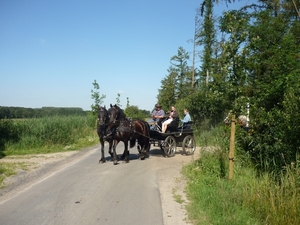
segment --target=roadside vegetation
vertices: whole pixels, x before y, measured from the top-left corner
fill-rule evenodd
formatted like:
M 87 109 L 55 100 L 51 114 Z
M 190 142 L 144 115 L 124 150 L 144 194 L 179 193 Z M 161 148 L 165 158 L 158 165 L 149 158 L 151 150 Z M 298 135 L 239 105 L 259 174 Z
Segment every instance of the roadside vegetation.
M 60 151 L 66 151 L 79 149 L 83 147 L 94 145 L 98 142 L 98 137 L 96 131 L 95 117 L 89 116 L 49 116 L 49 117 L 13 120 L 5 119 L 0 120 L 1 125 L 0 128 L 1 138 L 0 143 L 1 141 L 0 157 L 11 155 L 34 154 L 55 152 Z
M 233 179 L 229 180 L 228 175 L 229 171 L 229 128 L 219 127 L 206 131 L 202 131 L 202 135 L 197 138 L 198 146 L 201 146 L 201 154 L 200 159 L 194 161 L 190 164 L 185 166 L 182 171 L 187 180 L 186 192 L 189 202 L 187 205 L 188 217 L 194 224 L 201 225 L 205 225 L 209 224 L 218 225 L 228 224 L 237 225 L 243 224 L 260 225 L 274 224 L 278 225 L 293 224 L 299 224 L 300 208 L 300 168 L 294 166 L 288 165 L 279 173 L 272 173 L 259 170 L 250 158 L 250 154 L 246 152 L 239 146 L 238 141 L 235 150 L 234 173 Z M 237 126 L 237 137 L 240 135 L 249 135 L 242 129 Z
M 42 154 L 67 151 L 78 150 L 85 147 L 92 146 L 98 143 L 99 141 L 96 131 L 95 117 L 89 116 L 74 115 L 72 116 L 49 116 L 41 118 L 21 119 L 0 119 L 0 159 L 6 156 L 37 154 Z M 0 188 L 4 187 L 2 184 L 5 178 L 15 174 L 18 169 L 27 170 L 29 165 L 22 163 L 16 163 L 0 162 Z

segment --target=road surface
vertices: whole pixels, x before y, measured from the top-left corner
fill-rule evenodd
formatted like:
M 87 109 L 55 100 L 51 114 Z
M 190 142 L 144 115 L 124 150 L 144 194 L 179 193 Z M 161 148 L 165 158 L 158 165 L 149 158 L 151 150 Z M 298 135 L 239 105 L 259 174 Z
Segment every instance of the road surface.
M 136 148 L 130 150 L 130 163 L 120 163 L 116 165 L 109 161 L 103 164 L 97 164 L 100 157 L 99 146 L 95 146 L 64 165 L 60 165 L 29 184 L 25 184 L 16 192 L 0 197 L 0 225 L 16 225 L 20 224 L 40 225 L 45 224 L 50 225 L 85 224 L 90 225 L 94 224 L 121 225 L 157 225 L 186 224 L 184 206 L 174 201 L 173 194 L 177 191 L 175 179 L 179 176 L 182 165 L 191 160 L 191 156 L 184 156 L 177 154 L 171 158 L 164 158 L 161 151 L 152 147 L 149 158 L 143 161 L 138 158 Z M 119 155 L 123 152 L 123 144 L 119 143 L 117 151 Z

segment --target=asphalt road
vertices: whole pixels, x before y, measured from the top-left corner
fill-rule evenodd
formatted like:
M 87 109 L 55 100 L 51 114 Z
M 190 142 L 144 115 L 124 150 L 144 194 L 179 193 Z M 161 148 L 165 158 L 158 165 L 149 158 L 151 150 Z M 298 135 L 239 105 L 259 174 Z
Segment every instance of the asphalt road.
M 151 163 L 151 159 L 147 159 L 142 161 L 138 159 L 136 148 L 130 151 L 130 163 L 127 164 L 120 162 L 117 166 L 110 162 L 102 164 L 97 163 L 100 157 L 99 151 L 93 151 L 93 153 L 85 155 L 77 162 L 57 171 L 53 174 L 19 193 L 15 196 L 1 203 L 0 204 L 0 225 L 39 225 L 46 224 L 65 225 L 70 224 L 74 225 L 81 224 L 91 225 L 95 224 L 124 225 L 159 225 L 163 224 L 163 219 L 160 195 L 155 171 Z M 117 151 L 119 155 L 123 152 L 123 144 L 119 143 Z

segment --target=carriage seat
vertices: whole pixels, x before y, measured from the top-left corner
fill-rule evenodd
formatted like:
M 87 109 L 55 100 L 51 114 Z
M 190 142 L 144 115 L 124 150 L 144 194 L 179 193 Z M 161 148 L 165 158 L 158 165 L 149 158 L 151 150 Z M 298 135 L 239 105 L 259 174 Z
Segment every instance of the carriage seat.
M 179 117 L 175 117 L 170 124 L 168 124 L 166 132 L 173 132 L 177 131 L 177 129 L 179 125 L 180 120 Z
M 183 123 L 180 127 L 177 128 L 179 129 L 184 129 L 185 130 L 192 129 L 193 121 L 191 121 Z

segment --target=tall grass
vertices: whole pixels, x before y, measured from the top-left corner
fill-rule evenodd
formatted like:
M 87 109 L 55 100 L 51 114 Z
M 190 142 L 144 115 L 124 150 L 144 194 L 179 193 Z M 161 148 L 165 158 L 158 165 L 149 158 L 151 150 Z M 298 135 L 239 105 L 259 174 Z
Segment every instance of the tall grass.
M 296 166 L 293 170 L 287 169 L 281 174 L 280 179 L 275 179 L 274 175 L 266 173 L 260 175 L 259 177 L 246 152 L 241 152 L 237 147 L 234 166 L 234 175 L 233 180 L 228 180 L 228 172 L 229 162 L 228 158 L 229 142 L 228 132 L 223 129 L 214 128 L 210 131 L 202 131 L 201 136 L 196 138 L 201 147 L 201 158 L 183 168 L 183 173 L 187 179 L 187 183 L 186 192 L 190 202 L 187 207 L 189 217 L 195 224 L 202 225 L 211 224 L 215 225 L 220 224 L 229 224 L 233 225 L 248 224 L 299 224 L 300 212 L 300 170 Z
M 15 138 L 7 140 L 4 145 L 4 148 L 3 155 L 38 153 L 43 153 L 59 151 L 74 150 L 87 145 L 91 145 L 97 143 L 98 138 L 95 129 L 95 119 L 92 117 L 75 115 L 77 116 L 57 116 L 41 118 L 19 120 L 15 120 L 10 128 Z

